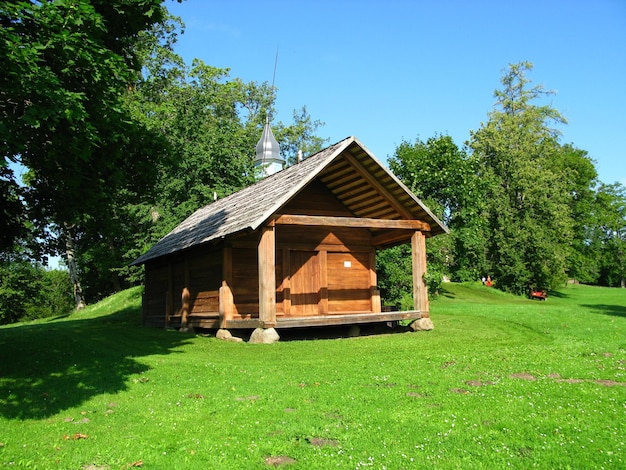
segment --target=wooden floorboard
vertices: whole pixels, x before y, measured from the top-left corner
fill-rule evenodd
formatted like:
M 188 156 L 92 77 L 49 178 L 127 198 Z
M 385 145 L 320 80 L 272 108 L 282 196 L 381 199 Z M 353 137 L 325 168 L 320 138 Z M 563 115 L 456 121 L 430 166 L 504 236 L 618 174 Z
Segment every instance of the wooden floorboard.
M 400 311 L 396 312 L 372 313 L 353 313 L 305 317 L 278 317 L 276 328 L 291 328 L 313 326 L 332 326 L 346 324 L 344 325 L 363 323 L 372 323 L 394 321 L 413 319 L 418 319 L 424 316 L 420 311 Z

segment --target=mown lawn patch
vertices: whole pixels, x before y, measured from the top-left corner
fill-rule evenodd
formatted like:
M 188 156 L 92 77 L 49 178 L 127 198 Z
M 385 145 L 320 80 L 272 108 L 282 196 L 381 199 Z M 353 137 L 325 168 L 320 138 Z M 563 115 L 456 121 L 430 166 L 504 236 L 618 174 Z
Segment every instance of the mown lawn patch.
M 625 466 L 626 378 L 626 290 L 570 286 L 540 302 L 512 297 L 482 286 L 449 284 L 441 298 L 432 302 L 431 311 L 436 328 L 432 332 L 379 334 L 355 338 L 285 341 L 272 345 L 235 344 L 203 336 L 140 327 L 140 290 L 129 290 L 83 312 L 61 319 L 0 328 L 0 466 L 19 468 L 115 469 L 120 468 L 419 468 L 432 465 L 443 468 L 619 468 Z

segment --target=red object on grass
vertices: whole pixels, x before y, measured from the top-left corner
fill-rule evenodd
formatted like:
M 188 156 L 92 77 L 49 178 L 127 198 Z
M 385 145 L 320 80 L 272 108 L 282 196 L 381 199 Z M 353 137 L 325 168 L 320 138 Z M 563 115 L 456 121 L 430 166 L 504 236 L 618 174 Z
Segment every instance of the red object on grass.
M 541 291 L 531 291 L 530 297 L 532 298 L 530 299 L 544 300 L 544 302 L 547 298 L 547 292 L 543 290 Z

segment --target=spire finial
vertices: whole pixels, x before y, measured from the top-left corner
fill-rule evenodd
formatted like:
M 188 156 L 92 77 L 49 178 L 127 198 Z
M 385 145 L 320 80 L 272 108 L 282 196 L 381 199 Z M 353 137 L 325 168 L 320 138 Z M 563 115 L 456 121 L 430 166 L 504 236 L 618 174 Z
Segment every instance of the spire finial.
M 256 157 L 254 163 L 254 167 L 261 167 L 264 176 L 268 176 L 282 170 L 285 163 L 280 154 L 280 148 L 278 143 L 274 136 L 270 126 L 271 106 L 267 113 L 262 135 L 256 146 Z M 275 82 L 278 57 L 278 46 L 276 52 L 272 83 L 272 94 L 275 98 Z

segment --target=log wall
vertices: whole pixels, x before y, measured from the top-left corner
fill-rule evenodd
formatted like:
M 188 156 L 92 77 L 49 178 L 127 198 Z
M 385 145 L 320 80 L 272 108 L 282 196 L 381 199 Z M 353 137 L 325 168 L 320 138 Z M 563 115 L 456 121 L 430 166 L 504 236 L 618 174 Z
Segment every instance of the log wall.
M 203 324 L 208 327 L 219 322 L 219 301 L 218 290 L 221 284 L 222 276 L 222 249 L 209 249 L 204 247 L 145 264 L 145 285 L 143 303 L 143 322 L 144 326 L 163 327 L 178 327 L 184 324 L 185 319 L 191 324 Z

